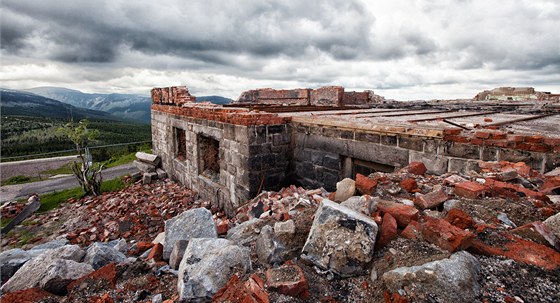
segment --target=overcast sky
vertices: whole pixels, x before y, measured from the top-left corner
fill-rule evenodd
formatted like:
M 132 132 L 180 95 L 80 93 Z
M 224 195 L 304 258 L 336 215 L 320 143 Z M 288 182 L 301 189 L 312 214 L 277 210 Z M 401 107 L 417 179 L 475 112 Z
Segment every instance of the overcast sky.
M 196 1 L 108 0 L 1 0 L 1 47 L 0 86 L 17 89 L 41 86 L 60 86 L 90 92 L 148 93 L 150 88 L 158 86 L 187 85 L 194 95 L 219 95 L 236 98 L 242 91 L 261 87 L 284 88 L 320 87 L 326 85 L 341 85 L 350 90 L 370 89 L 388 98 L 400 99 L 471 98 L 479 91 L 500 86 L 532 86 L 539 90 L 560 93 L 560 0 L 394 0 L 390 1 L 328 0 L 317 1 L 209 0 Z

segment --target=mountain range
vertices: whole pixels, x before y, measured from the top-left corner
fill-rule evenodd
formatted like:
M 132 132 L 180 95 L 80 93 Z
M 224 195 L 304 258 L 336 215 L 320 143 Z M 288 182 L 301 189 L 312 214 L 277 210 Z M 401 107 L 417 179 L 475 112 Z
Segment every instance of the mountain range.
M 110 94 L 92 93 L 86 93 L 76 90 L 58 87 L 38 87 L 25 90 L 27 92 L 69 104 L 77 107 L 107 112 L 114 116 L 130 120 L 133 120 L 144 123 L 150 123 L 150 113 L 151 97 L 132 94 L 120 94 L 114 93 Z M 219 96 L 202 96 L 197 98 L 197 102 L 208 101 L 217 104 L 226 104 L 231 102 L 231 99 Z

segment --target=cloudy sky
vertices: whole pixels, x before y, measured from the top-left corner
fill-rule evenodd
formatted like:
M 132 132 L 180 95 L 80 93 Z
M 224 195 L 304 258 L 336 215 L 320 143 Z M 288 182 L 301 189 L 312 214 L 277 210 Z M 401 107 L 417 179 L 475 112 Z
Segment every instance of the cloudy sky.
M 560 0 L 402 0 L 382 1 L 352 0 L 292 1 L 242 0 L 160 1 L 134 0 L 1 0 L 1 45 L 0 86 L 17 89 L 41 86 L 59 86 L 94 92 L 146 93 L 154 86 L 187 85 L 194 95 L 220 95 L 235 98 L 244 90 L 261 87 L 290 88 L 342 85 L 349 90 L 371 89 L 390 99 L 470 98 L 480 90 L 503 86 L 532 86 L 542 91 L 560 92 Z

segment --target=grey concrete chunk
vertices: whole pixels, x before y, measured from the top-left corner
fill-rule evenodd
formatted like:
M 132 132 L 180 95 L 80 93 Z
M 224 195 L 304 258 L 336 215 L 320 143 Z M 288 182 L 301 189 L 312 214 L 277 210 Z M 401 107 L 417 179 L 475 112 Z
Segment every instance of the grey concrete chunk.
M 372 261 L 378 227 L 372 218 L 340 205 L 325 198 L 321 204 L 315 215 L 311 230 L 302 251 L 302 258 L 310 261 L 322 269 L 331 271 L 343 277 L 348 277 L 364 273 L 367 264 Z
M 248 221 L 246 221 L 234 227 L 227 232 L 227 239 L 230 240 L 239 245 L 244 245 L 251 242 L 255 241 L 259 234 L 261 229 L 265 224 L 264 220 L 259 219 L 255 218 Z
M 296 227 L 294 221 L 291 219 L 286 221 L 280 222 L 276 222 L 274 225 L 274 232 L 275 236 L 280 237 L 288 237 L 294 235 L 296 231 Z
M 467 252 L 462 251 L 452 255 L 450 258 L 431 262 L 418 266 L 398 268 L 387 272 L 382 277 L 388 289 L 392 292 L 404 292 L 415 302 L 422 302 L 426 301 L 429 295 L 438 302 L 455 302 L 462 303 L 475 302 L 480 290 L 480 286 L 477 281 L 480 270 L 480 264 L 476 258 Z
M 135 155 L 137 159 L 143 162 L 156 166 L 158 166 L 161 161 L 160 162 L 160 157 L 157 155 L 147 153 L 143 152 L 137 152 Z
M 179 300 L 189 302 L 209 302 L 213 295 L 226 284 L 232 274 L 238 272 L 242 274 L 249 272 L 252 269 L 249 250 L 236 245 L 231 241 L 225 239 L 205 238 L 195 238 L 190 240 L 179 268 L 178 285 Z
M 560 239 L 560 213 L 555 214 L 555 215 L 548 218 L 544 221 L 543 222 L 552 232 L 556 237 Z
M 142 183 L 144 184 L 148 184 L 152 183 L 152 181 L 156 180 L 158 175 L 154 172 L 149 172 L 151 173 L 144 173 L 142 177 Z
M 374 198 L 368 195 L 362 196 L 355 196 L 351 197 L 340 204 L 341 205 L 349 208 L 353 210 L 364 214 L 369 216 L 376 210 L 377 206 L 377 202 L 378 198 Z
M 83 262 L 89 264 L 96 270 L 112 262 L 116 263 L 120 263 L 126 261 L 126 256 L 121 252 L 116 249 L 116 248 L 106 244 L 97 242 L 90 245 L 90 246 L 87 250 L 86 255 Z
M 145 173 L 150 173 L 155 172 L 156 168 L 156 166 L 148 163 L 136 160 L 133 161 L 133 162 L 136 167 L 141 171 Z
M 167 178 L 167 174 L 163 169 L 159 168 L 157 168 L 156 171 L 158 179 L 163 179 Z
M 169 263 L 170 268 L 176 270 L 179 268 L 180 263 L 182 259 L 187 246 L 188 245 L 188 241 L 184 240 L 179 240 L 175 242 L 175 243 L 170 256 Z
M 186 211 L 179 215 L 165 222 L 165 236 L 163 256 L 165 260 L 169 260 L 170 255 L 175 243 L 179 240 L 184 240 L 189 241 L 193 238 L 217 238 L 217 228 L 210 211 L 205 208 L 197 208 Z
M 60 248 L 47 250 L 42 254 L 24 264 L 2 287 L 2 292 L 11 292 L 34 287 L 38 287 L 56 294 L 64 294 L 66 291 L 66 286 L 72 281 L 92 272 L 93 268 L 88 264 L 75 262 L 82 259 L 84 252 L 76 245 L 68 245 Z
M 0 254 L 0 269 L 1 279 L 2 283 L 6 282 L 9 278 L 13 276 L 18 269 L 24 264 L 31 259 L 31 255 L 26 251 L 16 248 L 17 249 L 12 249 L 4 251 Z
M 256 244 L 256 249 L 258 258 L 261 263 L 268 264 L 282 264 L 286 255 L 286 249 L 284 245 L 276 238 L 272 227 L 267 225 L 268 226 L 263 227 L 261 232 L 257 239 Z
M 340 202 L 348 200 L 350 197 L 354 196 L 356 189 L 354 180 L 349 178 L 346 178 L 341 181 L 336 183 L 336 186 L 335 201 Z

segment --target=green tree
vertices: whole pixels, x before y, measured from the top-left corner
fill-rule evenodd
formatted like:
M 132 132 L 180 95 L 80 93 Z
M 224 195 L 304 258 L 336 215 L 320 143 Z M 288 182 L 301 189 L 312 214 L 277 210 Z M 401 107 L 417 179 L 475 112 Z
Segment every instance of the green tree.
M 102 177 L 101 172 L 104 166 L 97 163 L 95 164 L 92 162 L 88 147 L 90 142 L 94 141 L 99 135 L 99 131 L 88 129 L 89 120 L 80 120 L 76 126 L 73 122 L 68 123 L 64 126 L 59 128 L 58 132 L 69 138 L 75 145 L 75 147 L 79 154 L 80 161 L 81 163 L 75 161 L 72 166 L 72 169 L 80 184 L 85 195 L 93 194 L 94 195 L 99 195 L 102 181 Z

